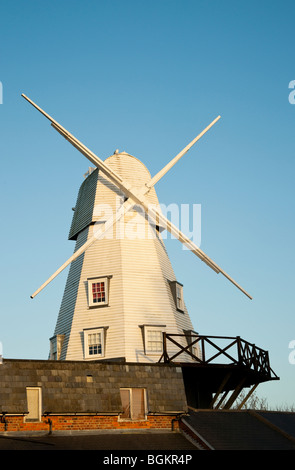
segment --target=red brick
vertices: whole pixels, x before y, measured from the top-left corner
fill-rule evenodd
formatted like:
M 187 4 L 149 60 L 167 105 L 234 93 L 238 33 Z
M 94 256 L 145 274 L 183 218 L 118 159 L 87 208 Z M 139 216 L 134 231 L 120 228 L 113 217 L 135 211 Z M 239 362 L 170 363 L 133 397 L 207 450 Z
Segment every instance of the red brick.
M 119 421 L 117 416 L 89 416 L 85 415 L 77 416 L 48 416 L 52 424 L 51 426 L 52 430 L 84 430 L 107 429 L 164 429 L 166 428 L 171 429 L 173 419 L 175 419 L 175 416 L 148 416 L 147 420 L 139 421 Z M 23 416 L 6 416 L 7 426 L 7 431 L 49 431 L 48 417 L 42 417 L 42 422 L 26 422 Z M 0 432 L 5 432 L 5 424 L 0 422 Z M 178 429 L 178 422 L 177 420 L 173 422 L 174 429 Z

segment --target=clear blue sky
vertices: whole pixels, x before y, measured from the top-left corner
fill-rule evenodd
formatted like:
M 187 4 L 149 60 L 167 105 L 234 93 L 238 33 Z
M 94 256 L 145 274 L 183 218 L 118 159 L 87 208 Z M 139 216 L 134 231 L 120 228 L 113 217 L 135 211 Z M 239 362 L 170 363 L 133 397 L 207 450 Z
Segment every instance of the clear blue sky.
M 45 119 L 21 97 L 21 92 L 28 95 L 103 159 L 119 148 L 141 159 L 153 175 L 160 169 L 220 113 L 222 119 L 156 187 L 159 199 L 164 203 L 202 204 L 202 249 L 254 296 L 251 302 L 227 281 L 213 272 L 190 253 L 184 252 L 178 241 L 168 241 L 167 246 L 177 277 L 184 285 L 185 300 L 195 328 L 201 334 L 239 336 L 270 352 L 271 366 L 282 380 L 260 386 L 257 392 L 273 406 L 294 405 L 295 366 L 289 363 L 289 342 L 295 339 L 294 298 L 294 164 L 295 106 L 288 102 L 289 82 L 295 79 L 294 56 L 294 22 L 295 6 L 293 1 L 203 1 L 199 0 L 115 1 L 31 1 L 1 2 L 0 57 L 0 80 L 3 86 L 3 102 L 0 106 L 1 138 L 1 257 L 0 336 L 4 358 L 47 358 L 50 338 L 53 333 L 66 278 L 67 270 L 35 299 L 29 295 L 71 255 L 74 245 L 67 238 L 79 186 L 89 162 L 57 134 Z

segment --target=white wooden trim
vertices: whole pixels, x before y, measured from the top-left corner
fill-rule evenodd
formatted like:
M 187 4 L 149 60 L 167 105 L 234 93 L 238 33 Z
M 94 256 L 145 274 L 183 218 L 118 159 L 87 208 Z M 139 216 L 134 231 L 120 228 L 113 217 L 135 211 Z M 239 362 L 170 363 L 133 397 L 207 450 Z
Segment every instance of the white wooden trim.
M 109 278 L 107 277 L 96 277 L 94 278 L 89 278 L 87 279 L 88 289 L 88 303 L 89 307 L 95 307 L 95 308 L 103 306 L 108 305 L 109 291 Z M 92 285 L 96 283 L 104 283 L 105 289 L 104 291 L 105 295 L 105 300 L 101 302 L 94 302 L 93 300 L 92 289 Z
M 105 332 L 105 328 L 101 327 L 97 328 L 93 328 L 85 329 L 83 330 L 84 342 L 84 359 L 94 359 L 94 360 L 98 358 L 104 357 L 105 343 L 105 336 L 104 338 Z M 89 335 L 91 334 L 100 334 L 101 336 L 101 353 L 94 354 L 90 354 L 89 351 Z
M 130 398 L 130 418 L 122 418 L 119 414 L 118 419 L 118 421 L 146 421 L 147 417 L 148 410 L 147 405 L 147 392 L 146 388 L 142 387 L 131 387 L 133 388 L 127 387 L 121 387 L 120 390 L 127 390 L 131 393 L 129 394 Z M 143 390 L 144 400 L 144 418 L 136 419 L 134 418 L 133 413 L 133 398 L 132 394 L 134 389 L 138 389 Z
M 38 404 L 37 402 L 38 411 L 37 409 L 38 415 L 38 416 L 39 417 L 35 418 L 30 417 L 30 411 L 28 408 L 29 413 L 25 416 L 24 420 L 28 422 L 30 421 L 39 422 L 41 421 L 42 409 L 42 398 L 41 387 L 26 387 L 26 396 L 28 407 L 29 409 L 29 393 L 27 393 L 31 391 L 35 391 L 37 392 L 37 396 Z
M 158 356 L 162 354 L 163 350 L 163 339 L 162 341 L 163 336 L 162 334 L 166 327 L 154 325 L 144 325 L 144 342 L 145 354 L 148 356 L 152 356 L 156 355 Z M 148 348 L 148 335 L 150 331 L 155 331 L 161 333 L 161 346 L 159 350 L 149 349 Z

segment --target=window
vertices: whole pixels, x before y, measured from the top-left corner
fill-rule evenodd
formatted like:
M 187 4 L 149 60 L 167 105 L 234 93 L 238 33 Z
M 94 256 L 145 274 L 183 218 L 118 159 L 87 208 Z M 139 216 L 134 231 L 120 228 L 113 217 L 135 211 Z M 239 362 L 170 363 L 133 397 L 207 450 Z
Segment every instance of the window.
M 89 329 L 83 331 L 84 335 L 84 354 L 85 358 L 91 359 L 95 359 L 98 357 L 104 356 L 104 328 L 98 328 L 96 329 Z
M 177 310 L 184 312 L 184 308 L 183 289 L 183 285 L 176 281 L 171 281 L 170 284 L 171 289 L 172 293 L 175 303 Z
M 187 343 L 189 347 L 189 351 L 195 356 L 199 358 L 201 358 L 201 354 L 200 345 L 199 341 L 197 341 L 199 335 L 198 334 L 198 333 L 192 330 L 184 330 L 184 333 L 186 336 Z
M 62 347 L 64 339 L 64 335 L 59 334 L 50 338 L 50 360 L 58 360 L 60 359 Z
M 120 419 L 135 420 L 142 420 L 146 418 L 146 390 L 142 388 L 121 388 L 120 392 L 122 407 L 123 411 L 120 416 Z
M 27 387 L 26 389 L 27 403 L 27 407 L 28 413 L 25 419 L 28 422 L 37 421 L 41 421 L 41 388 L 39 387 Z
M 151 352 L 162 352 L 162 333 L 160 330 L 154 329 L 151 329 L 147 330 L 147 336 L 146 340 L 147 350 Z
M 182 311 L 184 310 L 183 303 L 183 286 L 179 285 L 181 284 L 176 284 L 176 303 L 177 309 L 181 310 Z
M 151 326 L 147 325 L 145 326 L 144 327 L 144 340 L 145 354 L 150 355 L 157 354 L 161 354 L 163 351 L 163 330 L 166 326 Z
M 89 307 L 97 307 L 101 306 L 108 305 L 108 284 L 109 278 L 105 277 L 96 278 L 88 279 L 88 301 Z

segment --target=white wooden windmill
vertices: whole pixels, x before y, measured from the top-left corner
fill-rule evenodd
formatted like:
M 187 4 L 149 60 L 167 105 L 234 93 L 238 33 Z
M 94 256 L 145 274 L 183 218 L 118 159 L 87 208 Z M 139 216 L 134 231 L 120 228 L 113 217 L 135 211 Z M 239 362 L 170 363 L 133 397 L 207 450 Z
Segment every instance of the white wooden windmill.
M 215 123 L 220 115 L 159 172 L 153 178 L 143 163 L 127 153 L 118 151 L 103 161 L 27 97 L 21 95 L 49 120 L 54 128 L 95 165 L 80 187 L 69 237 L 76 242 L 74 254 L 39 288 L 31 295 L 32 299 L 63 270 L 71 264 L 51 346 L 50 358 L 65 360 L 123 359 L 129 362 L 156 362 L 162 351 L 162 332 L 181 334 L 194 330 L 184 303 L 182 286 L 176 279 L 161 236 L 161 228 L 167 230 L 217 273 L 222 274 L 251 299 L 250 295 L 230 277 L 196 245 L 161 213 L 154 186 Z M 126 236 L 126 227 L 135 216 L 144 236 L 138 237 Z M 98 213 L 97 208 L 101 209 L 106 204 L 112 213 Z

